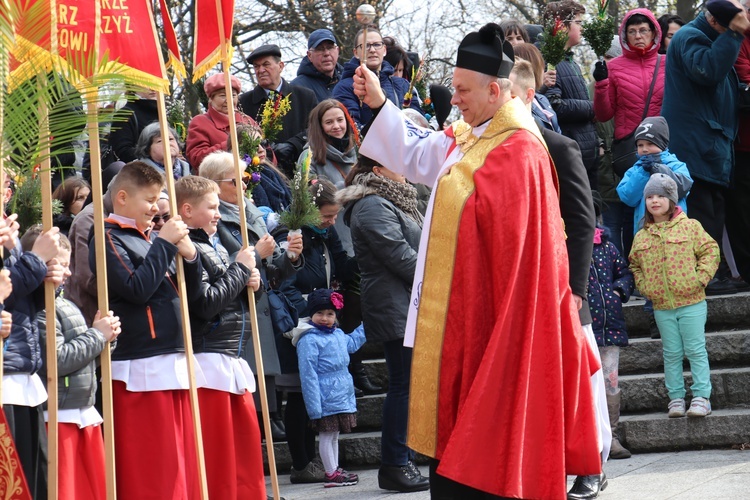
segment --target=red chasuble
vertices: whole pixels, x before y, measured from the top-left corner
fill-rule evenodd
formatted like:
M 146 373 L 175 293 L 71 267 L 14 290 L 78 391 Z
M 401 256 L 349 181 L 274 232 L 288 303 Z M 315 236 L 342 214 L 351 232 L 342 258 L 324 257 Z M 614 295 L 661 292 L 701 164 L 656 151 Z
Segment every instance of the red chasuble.
M 480 139 L 470 143 L 465 155 L 437 185 L 421 293 L 413 358 L 408 443 L 413 449 L 441 460 L 438 473 L 460 483 L 498 496 L 524 498 L 566 498 L 566 474 L 588 475 L 600 473 L 601 468 L 590 376 L 599 366 L 585 341 L 569 287 L 565 237 L 556 188 L 554 168 L 544 145 L 526 118 L 519 115 L 518 107 L 504 105 Z

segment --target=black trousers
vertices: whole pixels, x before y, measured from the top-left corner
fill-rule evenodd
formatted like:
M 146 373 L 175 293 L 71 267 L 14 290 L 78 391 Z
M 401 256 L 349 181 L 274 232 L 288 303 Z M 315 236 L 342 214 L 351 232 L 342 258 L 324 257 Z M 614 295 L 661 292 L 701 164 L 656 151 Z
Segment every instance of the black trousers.
M 489 494 L 462 484 L 437 474 L 436 470 L 439 464 L 438 460 L 431 459 L 429 467 L 430 481 L 430 492 L 432 500 L 500 500 L 506 498 Z
M 728 268 L 723 257 L 722 243 L 726 214 L 726 189 L 722 186 L 699 179 L 695 179 L 687 199 L 688 216 L 699 221 L 705 230 L 718 244 L 722 255 L 722 262 L 716 274 L 718 278 L 726 275 Z
M 740 275 L 746 280 L 750 280 L 750 152 L 736 151 L 735 166 L 732 184 L 726 193 L 726 227 L 735 261 Z

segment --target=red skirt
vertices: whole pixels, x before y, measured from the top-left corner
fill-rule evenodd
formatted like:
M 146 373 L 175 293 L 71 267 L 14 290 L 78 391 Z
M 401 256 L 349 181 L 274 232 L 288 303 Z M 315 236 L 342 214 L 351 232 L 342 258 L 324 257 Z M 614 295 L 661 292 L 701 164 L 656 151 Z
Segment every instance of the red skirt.
M 117 494 L 120 499 L 157 500 L 200 500 L 200 490 L 194 431 L 188 390 L 175 390 L 144 392 L 129 392 L 122 381 L 113 381 L 113 397 Z
M 58 423 L 58 500 L 102 500 L 106 498 L 104 443 L 100 426 L 91 426 L 80 428 L 74 423 Z
M 209 389 L 198 389 L 209 497 L 213 499 L 239 500 L 266 499 L 266 492 L 260 433 L 254 404 L 251 392 L 240 395 Z

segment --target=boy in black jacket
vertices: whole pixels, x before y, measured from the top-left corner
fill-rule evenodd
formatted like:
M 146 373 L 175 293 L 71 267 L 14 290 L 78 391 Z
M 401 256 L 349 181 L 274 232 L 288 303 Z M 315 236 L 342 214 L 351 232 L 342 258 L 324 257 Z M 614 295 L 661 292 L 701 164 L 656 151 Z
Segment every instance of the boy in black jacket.
M 266 494 L 259 428 L 252 393 L 256 390 L 253 374 L 243 355 L 246 343 L 252 341 L 247 290 L 248 285 L 256 292 L 260 287 L 260 273 L 255 267 L 255 249 L 251 246 L 240 249 L 233 263 L 217 235 L 217 224 L 220 218 L 217 183 L 204 177 L 187 176 L 180 179 L 175 186 L 178 212 L 190 229 L 190 237 L 196 247 L 203 271 L 201 282 L 188 281 L 192 285 L 198 285 L 198 291 L 189 290 L 192 339 L 197 361 L 206 378 L 206 383 L 198 390 L 209 498 L 265 498 Z
M 114 212 L 105 221 L 105 245 L 110 308 L 121 318 L 122 332 L 112 356 L 113 395 L 117 485 L 117 493 L 120 498 L 200 498 L 195 442 L 188 391 L 188 384 L 179 301 L 175 279 L 172 275 L 174 259 L 178 251 L 185 259 L 185 277 L 200 279 L 201 269 L 195 248 L 189 238 L 186 224 L 178 217 L 172 218 L 162 227 L 158 237 L 151 242 L 147 234 L 153 217 L 158 211 L 157 203 L 164 184 L 164 177 L 152 167 L 142 162 L 132 162 L 123 167 L 110 187 Z M 96 273 L 95 244 L 90 244 L 89 262 L 92 272 Z M 200 370 L 196 370 L 197 384 L 201 385 L 203 378 Z

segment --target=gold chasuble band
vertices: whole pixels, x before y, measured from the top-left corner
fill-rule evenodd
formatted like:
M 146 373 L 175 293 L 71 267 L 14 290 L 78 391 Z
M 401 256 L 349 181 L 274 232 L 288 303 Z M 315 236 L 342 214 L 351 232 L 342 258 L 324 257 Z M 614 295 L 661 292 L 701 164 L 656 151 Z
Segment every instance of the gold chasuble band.
M 478 138 L 472 134 L 472 127 L 462 121 L 453 124 L 457 144 L 465 153 L 462 159 L 451 167 L 451 171 L 439 180 L 436 190 L 425 260 L 425 266 L 420 296 L 412 361 L 407 444 L 411 449 L 430 457 L 435 457 L 437 448 L 438 414 L 441 360 L 444 335 L 455 264 L 455 255 L 461 217 L 466 202 L 475 190 L 474 173 L 483 167 L 489 153 L 519 129 L 526 129 L 538 138 L 544 144 L 536 124 L 528 111 L 518 99 L 513 99 L 498 110 L 482 136 Z

